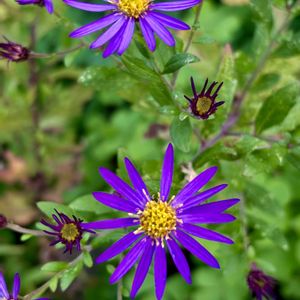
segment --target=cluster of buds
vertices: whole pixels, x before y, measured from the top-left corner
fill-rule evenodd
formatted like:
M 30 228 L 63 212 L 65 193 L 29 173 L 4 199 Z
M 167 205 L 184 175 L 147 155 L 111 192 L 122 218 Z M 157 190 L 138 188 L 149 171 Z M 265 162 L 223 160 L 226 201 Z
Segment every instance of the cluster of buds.
M 0 59 L 4 59 L 10 62 L 19 62 L 28 60 L 30 56 L 30 52 L 29 49 L 19 44 L 12 42 L 5 38 L 5 42 L 0 43 Z

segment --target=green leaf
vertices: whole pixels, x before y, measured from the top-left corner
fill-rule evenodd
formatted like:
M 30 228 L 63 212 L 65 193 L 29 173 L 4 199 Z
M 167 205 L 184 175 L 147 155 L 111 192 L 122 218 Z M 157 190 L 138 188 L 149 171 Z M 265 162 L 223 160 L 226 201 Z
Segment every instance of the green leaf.
M 190 150 L 190 146 L 192 133 L 192 129 L 189 118 L 187 118 L 182 121 L 177 117 L 175 117 L 171 125 L 170 132 L 172 140 L 175 146 L 179 149 L 184 152 L 189 152 Z
M 79 197 L 80 198 L 75 199 L 70 205 L 70 209 L 71 208 L 77 211 L 94 212 L 92 213 L 101 214 L 106 213 L 111 211 L 111 210 L 97 201 L 96 202 L 95 198 L 90 194 Z
M 93 266 L 93 261 L 92 257 L 90 253 L 86 251 L 84 251 L 83 254 L 83 261 L 86 266 L 90 268 Z
M 51 262 L 47 263 L 41 267 L 42 272 L 43 271 L 52 272 L 58 272 L 63 270 L 67 268 L 68 267 L 68 263 L 67 262 L 59 261 L 53 261 L 55 262 Z
M 255 124 L 256 130 L 258 134 L 271 127 L 282 123 L 291 109 L 296 103 L 296 98 L 299 92 L 299 88 L 298 84 L 291 84 L 287 86 L 280 89 L 276 91 L 269 97 L 265 100 L 256 118 Z
M 61 290 L 65 292 L 68 288 L 76 278 L 77 278 L 81 271 L 83 267 L 83 265 L 82 261 L 79 261 L 77 264 L 71 267 L 63 273 L 60 282 Z
M 56 290 L 58 285 L 59 279 L 57 276 L 55 276 L 50 280 L 49 285 L 50 290 L 54 293 Z
M 37 203 L 38 208 L 44 213 L 48 216 L 53 216 L 51 215 L 55 213 L 55 209 L 59 210 L 58 211 L 63 213 L 67 215 L 73 215 L 74 213 L 74 211 L 72 209 L 65 205 L 58 203 L 52 202 L 42 201 Z
M 140 85 L 142 81 L 145 85 L 145 88 L 149 89 L 150 92 L 154 99 L 161 105 L 168 105 L 173 104 L 172 96 L 169 89 L 161 75 L 159 74 L 147 65 L 144 60 L 126 55 L 121 58 L 123 63 L 127 69 L 130 75 L 139 80 Z
M 178 70 L 184 66 L 192 63 L 199 62 L 200 60 L 197 56 L 187 53 L 180 53 L 176 54 L 172 57 L 170 59 L 166 64 L 162 73 L 164 74 L 171 73 L 172 73 Z

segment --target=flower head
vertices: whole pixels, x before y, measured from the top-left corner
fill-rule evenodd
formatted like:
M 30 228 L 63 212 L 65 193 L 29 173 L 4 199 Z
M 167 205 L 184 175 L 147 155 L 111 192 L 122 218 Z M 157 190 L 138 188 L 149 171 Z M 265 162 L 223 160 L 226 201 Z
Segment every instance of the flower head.
M 262 300 L 265 296 L 266 299 L 276 299 L 275 286 L 276 288 L 276 280 L 272 277 L 267 275 L 254 264 L 253 264 L 247 278 L 248 285 L 252 293 L 253 297 L 254 297 L 258 300 Z
M 3 300 L 19 300 L 20 285 L 21 283 L 20 281 L 20 277 L 18 273 L 15 274 L 14 279 L 12 292 L 11 295 L 8 291 L 4 277 L 2 273 L 0 271 L 0 299 Z M 38 298 L 40 299 L 35 299 L 38 300 L 50 300 L 46 298 Z
M 16 2 L 20 5 L 37 5 L 43 7 L 45 7 L 49 14 L 52 14 L 54 10 L 54 9 L 53 5 L 52 0 L 16 0 Z
M 83 221 L 75 216 L 73 216 L 73 220 L 66 215 L 55 210 L 57 215 L 53 214 L 52 217 L 56 224 L 56 225 L 50 223 L 43 219 L 41 221 L 42 224 L 48 227 L 54 231 L 43 231 L 48 234 L 57 237 L 50 245 L 52 246 L 61 243 L 65 245 L 65 252 L 69 251 L 71 255 L 72 250 L 75 245 L 79 252 L 81 248 L 80 242 L 82 238 L 84 232 L 94 233 L 92 230 L 85 229 L 81 226 Z
M 175 46 L 175 39 L 167 28 L 178 30 L 187 30 L 191 28 L 188 25 L 181 21 L 165 14 L 163 14 L 159 11 L 176 11 L 188 9 L 202 2 L 202 0 L 186 0 L 166 2 L 158 2 L 151 0 L 106 0 L 104 4 L 93 4 L 71 0 L 63 0 L 66 4 L 85 11 L 97 12 L 112 11 L 109 14 L 72 32 L 69 37 L 76 38 L 80 38 L 105 28 L 110 27 L 106 31 L 99 36 L 90 46 L 90 48 L 98 48 L 107 43 L 106 49 L 103 53 L 103 57 L 107 57 L 115 53 L 122 55 L 129 46 L 133 36 L 136 23 L 139 23 L 140 28 L 148 47 L 151 51 L 155 51 L 156 45 L 155 34 L 169 46 Z
M 160 191 L 156 195 L 151 196 L 143 180 L 130 160 L 125 157 L 125 165 L 133 188 L 112 172 L 104 168 L 100 168 L 100 174 L 104 179 L 120 196 L 97 191 L 93 194 L 96 200 L 109 207 L 128 213 L 128 217 L 117 219 L 103 220 L 82 224 L 85 229 L 108 229 L 132 227 L 131 231 L 109 248 L 96 259 L 96 263 L 101 263 L 114 257 L 132 246 L 110 278 L 110 282 L 114 283 L 121 279 L 133 266 L 137 261 L 138 263 L 131 291 L 131 297 L 134 298 L 143 283 L 153 259 L 154 261 L 154 272 L 156 295 L 157 299 L 162 299 L 167 279 L 166 247 L 168 249 L 178 270 L 187 282 L 191 284 L 191 277 L 188 263 L 178 243 L 206 264 L 214 268 L 220 267 L 213 255 L 194 239 L 190 235 L 205 239 L 229 244 L 234 243 L 230 239 L 218 233 L 194 224 L 213 224 L 229 222 L 235 220 L 234 216 L 223 212 L 237 203 L 240 199 L 231 199 L 204 204 L 207 199 L 226 188 L 226 184 L 219 185 L 199 193 L 198 191 L 215 175 L 217 168 L 212 167 L 204 171 L 182 188 L 176 196 L 170 196 L 174 163 L 174 151 L 171 143 L 167 149 L 163 164 L 160 185 Z
M 22 45 L 12 42 L 5 38 L 6 42 L 0 43 L 0 59 L 5 59 L 9 61 L 15 62 L 19 62 L 27 60 L 29 57 L 30 52 L 27 48 L 22 46 Z
M 224 101 L 216 102 L 216 99 L 221 88 L 223 84 L 223 82 L 219 84 L 219 85 L 213 94 L 212 93 L 213 90 L 218 83 L 219 82 L 214 82 L 210 85 L 208 89 L 206 90 L 208 83 L 208 79 L 207 79 L 203 88 L 199 95 L 198 95 L 193 78 L 191 76 L 191 85 L 193 93 L 193 97 L 191 98 L 190 98 L 186 96 L 184 97 L 189 101 L 190 107 L 190 111 L 193 116 L 200 119 L 208 119 L 210 115 L 214 114 L 216 112 L 217 108 L 223 104 L 224 104 Z

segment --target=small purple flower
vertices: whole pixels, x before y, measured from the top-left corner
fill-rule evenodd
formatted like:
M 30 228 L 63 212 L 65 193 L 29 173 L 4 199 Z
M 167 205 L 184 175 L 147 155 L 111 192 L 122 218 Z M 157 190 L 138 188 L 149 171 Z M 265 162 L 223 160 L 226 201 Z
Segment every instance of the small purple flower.
M 54 9 L 53 5 L 52 0 L 16 0 L 16 2 L 20 5 L 37 5 L 43 7 L 45 7 L 49 14 L 52 14 L 54 11 Z
M 174 164 L 174 153 L 173 146 L 169 144 L 164 159 L 160 184 L 160 191 L 156 196 L 151 196 L 143 180 L 130 160 L 125 157 L 125 165 L 133 188 L 108 169 L 100 168 L 100 174 L 104 179 L 120 196 L 99 192 L 92 193 L 96 200 L 109 207 L 128 213 L 128 217 L 123 218 L 97 221 L 83 224 L 85 229 L 108 229 L 136 227 L 105 251 L 96 259 L 96 263 L 101 263 L 114 257 L 134 245 L 124 257 L 110 278 L 110 283 L 113 284 L 119 280 L 138 262 L 130 294 L 133 299 L 142 285 L 148 272 L 153 259 L 154 261 L 154 275 L 156 295 L 157 299 L 162 299 L 166 285 L 167 271 L 166 248 L 168 248 L 176 267 L 186 281 L 191 285 L 191 276 L 188 263 L 178 243 L 206 264 L 214 268 L 220 268 L 219 264 L 213 255 L 194 239 L 190 235 L 209 240 L 223 243 L 232 244 L 232 240 L 218 233 L 194 224 L 215 224 L 235 221 L 235 217 L 224 212 L 230 207 L 238 203 L 240 199 L 232 199 L 202 204 L 209 198 L 226 188 L 226 184 L 219 185 L 199 193 L 198 191 L 207 184 L 217 171 L 217 167 L 212 167 L 204 171 L 191 181 L 174 196 L 170 196 Z
M 4 277 L 2 273 L 0 271 L 0 299 L 3 300 L 19 300 L 20 284 L 21 284 L 20 279 L 20 277 L 18 273 L 15 274 L 14 279 L 12 292 L 11 295 L 8 291 Z M 35 300 L 50 300 L 47 298 L 39 298 Z
M 195 117 L 201 119 L 208 119 L 210 115 L 214 114 L 219 106 L 220 106 L 225 103 L 224 101 L 216 102 L 216 99 L 221 88 L 223 84 L 223 82 L 221 82 L 213 94 L 212 93 L 213 90 L 218 83 L 219 82 L 214 82 L 210 85 L 208 89 L 206 90 L 208 83 L 208 79 L 207 79 L 201 92 L 198 95 L 193 78 L 191 76 L 191 85 L 193 93 L 193 97 L 191 98 L 190 98 L 186 96 L 185 97 L 189 102 L 190 106 L 189 109 L 191 114 Z
M 76 38 L 80 38 L 110 26 L 107 30 L 96 39 L 90 46 L 90 48 L 98 48 L 108 43 L 102 57 L 107 57 L 115 53 L 122 55 L 130 44 L 134 33 L 135 23 L 139 23 L 141 31 L 148 46 L 151 51 L 155 51 L 156 45 L 155 34 L 169 46 L 175 46 L 175 39 L 167 28 L 178 30 L 187 30 L 191 28 L 188 25 L 181 21 L 158 11 L 176 11 L 188 9 L 202 2 L 202 0 L 186 0 L 166 2 L 159 2 L 157 3 L 153 0 L 105 0 L 106 4 L 93 4 L 71 0 L 63 0 L 66 4 L 81 10 L 96 12 L 112 11 L 111 13 L 72 32 L 69 37 Z
M 253 264 L 247 278 L 248 285 L 250 290 L 251 290 L 252 296 L 258 300 L 262 300 L 265 296 L 266 299 L 277 299 L 277 296 L 275 290 L 277 281 L 272 277 L 267 275 L 254 264 Z
M 66 247 L 64 253 L 68 251 L 72 254 L 72 250 L 76 245 L 77 250 L 80 251 L 81 247 L 80 243 L 84 232 L 94 233 L 92 230 L 85 229 L 81 226 L 83 221 L 75 216 L 71 219 L 66 215 L 55 210 L 57 215 L 53 214 L 52 217 L 56 223 L 56 226 L 50 223 L 43 219 L 41 221 L 42 224 L 48 227 L 54 231 L 43 231 L 48 234 L 57 237 L 50 245 L 52 246 L 62 242 Z
M 15 62 L 19 62 L 27 60 L 29 58 L 30 52 L 27 48 L 21 45 L 10 41 L 4 37 L 4 39 L 7 41 L 3 43 L 0 43 L 0 59 L 5 59 L 9 61 Z
M 4 215 L 0 214 L 0 229 L 5 228 L 7 225 L 7 219 Z

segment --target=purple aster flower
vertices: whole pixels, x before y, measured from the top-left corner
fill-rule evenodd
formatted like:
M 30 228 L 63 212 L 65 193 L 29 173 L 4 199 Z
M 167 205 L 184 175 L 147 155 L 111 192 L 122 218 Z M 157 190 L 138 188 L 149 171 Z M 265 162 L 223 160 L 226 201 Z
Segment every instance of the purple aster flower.
M 20 277 L 18 273 L 15 274 L 14 279 L 12 292 L 11 295 L 8 291 L 4 277 L 2 273 L 0 271 L 0 299 L 3 300 L 19 300 L 20 284 L 21 284 L 20 279 Z M 39 298 L 35 300 L 50 300 L 47 298 Z
M 45 7 L 49 14 L 52 14 L 54 10 L 52 0 L 16 0 L 16 2 L 20 5 L 37 5 L 43 7 Z
M 0 43 L 0 59 L 5 59 L 9 61 L 15 62 L 19 62 L 27 60 L 29 57 L 30 52 L 27 48 L 22 46 L 22 45 L 9 41 L 6 37 L 3 38 L 7 41 L 3 43 Z
M 138 263 L 130 294 L 133 299 L 142 285 L 153 260 L 154 264 L 154 275 L 156 295 L 157 299 L 162 299 L 166 285 L 167 273 L 166 249 L 168 249 L 178 270 L 186 281 L 191 285 L 191 277 L 188 262 L 179 245 L 180 244 L 203 262 L 213 268 L 220 268 L 219 264 L 213 255 L 194 239 L 190 235 L 209 240 L 223 243 L 232 244 L 232 240 L 214 231 L 195 225 L 199 224 L 215 224 L 234 221 L 235 217 L 223 211 L 239 202 L 238 198 L 203 204 L 207 199 L 226 188 L 226 184 L 219 185 L 199 193 L 201 188 L 210 181 L 217 171 L 217 167 L 212 167 L 204 171 L 191 181 L 174 196 L 170 196 L 174 164 L 174 153 L 173 146 L 169 144 L 164 159 L 160 184 L 160 192 L 155 196 L 151 196 L 143 180 L 130 160 L 125 157 L 125 165 L 133 188 L 112 172 L 104 168 L 100 168 L 100 174 L 109 185 L 122 196 L 118 196 L 98 191 L 93 194 L 96 200 L 109 207 L 128 213 L 128 217 L 116 219 L 102 220 L 84 224 L 83 227 L 89 229 L 109 229 L 133 227 L 131 231 L 105 251 L 95 260 L 98 264 L 110 259 L 134 245 L 124 257 L 110 278 L 110 284 L 114 283 L 121 279 L 133 266 L 137 261 Z
M 65 3 L 78 9 L 94 12 L 98 12 L 111 11 L 111 13 L 72 32 L 69 37 L 76 38 L 80 38 L 105 28 L 110 27 L 106 31 L 97 38 L 90 46 L 90 48 L 98 48 L 108 43 L 102 57 L 107 57 L 115 53 L 122 55 L 130 44 L 134 33 L 135 23 L 139 23 L 141 31 L 150 50 L 154 52 L 156 45 L 155 34 L 169 46 L 175 46 L 175 39 L 167 28 L 178 30 L 187 30 L 191 28 L 188 25 L 181 21 L 165 14 L 163 14 L 159 11 L 176 11 L 188 9 L 202 2 L 202 0 L 186 0 L 166 2 L 162 2 L 154 3 L 157 1 L 151 0 L 106 0 L 104 4 L 92 4 L 71 0 L 64 0 Z
M 72 254 L 72 250 L 75 245 L 79 252 L 81 248 L 80 242 L 82 238 L 84 232 L 94 233 L 94 231 L 88 229 L 84 229 L 82 226 L 83 221 L 75 216 L 71 219 L 66 215 L 55 210 L 57 215 L 53 214 L 52 217 L 56 223 L 55 225 L 50 223 L 43 219 L 41 221 L 42 224 L 48 227 L 54 231 L 43 231 L 48 234 L 57 237 L 50 245 L 52 246 L 62 242 L 66 247 L 64 253 L 68 251 Z
M 273 277 L 267 275 L 254 264 L 253 264 L 247 278 L 248 286 L 252 293 L 252 296 L 258 300 L 262 300 L 263 298 L 270 299 L 277 299 L 277 296 L 275 290 L 277 282 L 276 281 Z
M 193 97 L 191 98 L 184 96 L 188 101 L 190 105 L 189 109 L 191 114 L 195 117 L 201 119 L 208 119 L 210 115 L 214 114 L 219 106 L 225 103 L 224 101 L 216 102 L 216 99 L 221 88 L 224 82 L 221 82 L 213 94 L 212 93 L 213 90 L 218 83 L 219 82 L 214 82 L 210 85 L 208 89 L 207 88 L 208 83 L 208 79 L 207 79 L 201 92 L 198 95 L 193 78 L 191 76 L 191 85 L 193 93 Z

